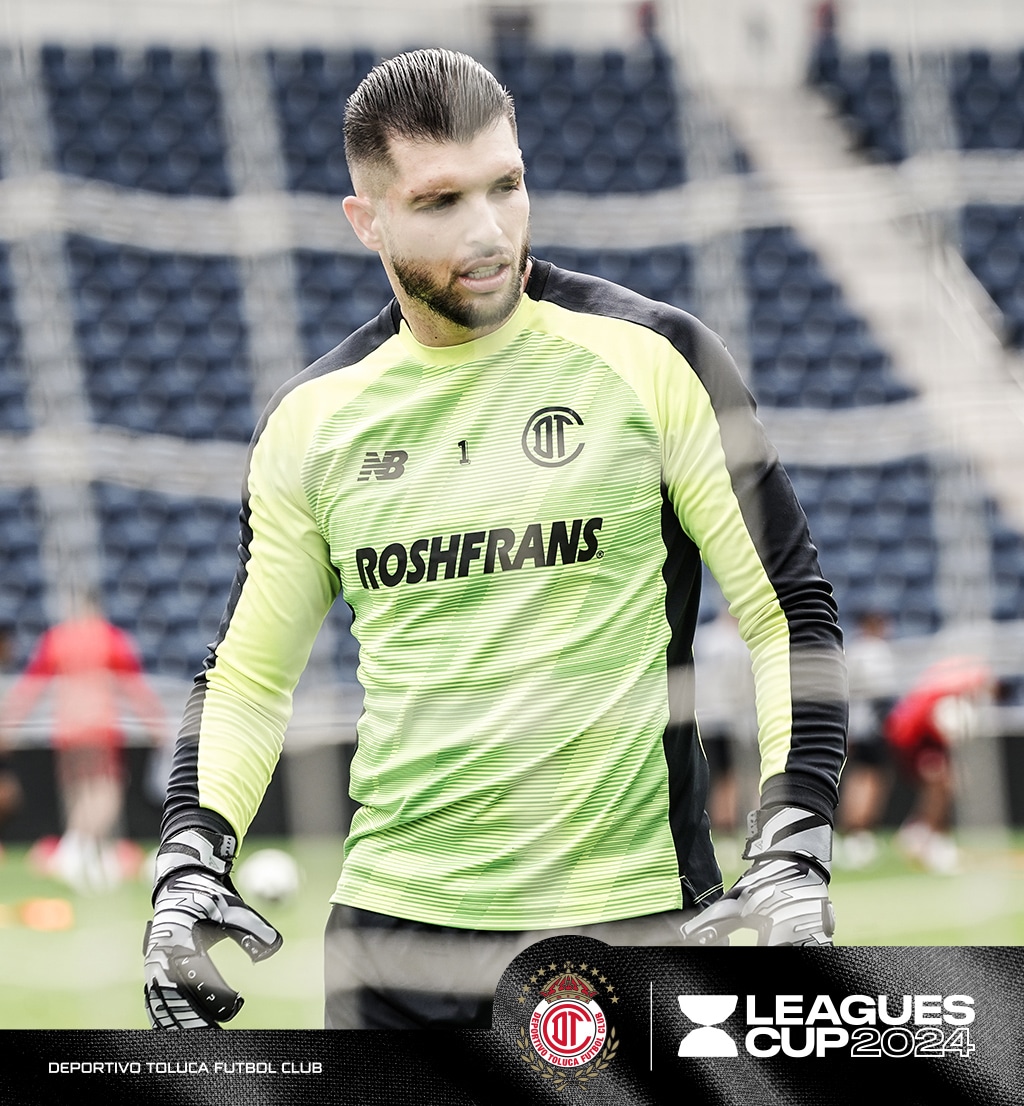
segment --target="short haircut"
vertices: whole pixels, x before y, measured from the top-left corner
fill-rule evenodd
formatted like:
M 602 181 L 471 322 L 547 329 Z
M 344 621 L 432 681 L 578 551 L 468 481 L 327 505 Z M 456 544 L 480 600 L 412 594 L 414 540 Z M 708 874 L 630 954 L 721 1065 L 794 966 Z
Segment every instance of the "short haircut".
M 503 118 L 507 119 L 516 134 L 515 108 L 511 95 L 483 65 L 465 54 L 445 49 L 426 49 L 406 52 L 377 65 L 363 80 L 347 102 L 344 120 L 345 154 L 353 177 L 359 170 L 394 171 L 388 143 L 395 137 L 443 142 L 468 142 Z

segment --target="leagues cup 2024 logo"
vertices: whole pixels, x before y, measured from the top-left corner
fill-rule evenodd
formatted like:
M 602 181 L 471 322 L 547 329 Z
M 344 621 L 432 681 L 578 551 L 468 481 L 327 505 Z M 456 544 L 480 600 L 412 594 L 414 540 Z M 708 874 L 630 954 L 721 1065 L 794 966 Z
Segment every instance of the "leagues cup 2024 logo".
M 618 1044 L 614 1028 L 609 1026 L 597 997 L 607 995 L 610 1003 L 618 1003 L 613 987 L 597 967 L 583 963 L 577 967 L 567 961 L 560 971 L 554 962 L 534 972 L 518 1000 L 525 1007 L 534 992 L 540 996 L 530 1015 L 528 1026 L 521 1026 L 519 1032 L 520 1055 L 525 1063 L 559 1090 L 572 1083 L 582 1084 L 599 1075 L 614 1059 Z

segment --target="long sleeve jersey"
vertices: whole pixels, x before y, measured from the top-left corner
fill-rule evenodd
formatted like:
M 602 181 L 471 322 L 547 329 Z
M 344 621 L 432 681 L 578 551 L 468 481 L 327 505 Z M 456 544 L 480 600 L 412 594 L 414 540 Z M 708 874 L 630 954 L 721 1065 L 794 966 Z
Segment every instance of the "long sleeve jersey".
M 325 614 L 340 594 L 352 609 L 364 703 L 349 787 L 357 804 L 333 901 L 428 923 L 497 930 L 552 927 L 643 915 L 712 899 L 722 890 L 704 807 L 709 774 L 693 721 L 692 647 L 704 560 L 722 588 L 750 650 L 756 688 L 764 802 L 793 803 L 832 817 L 845 745 L 845 673 L 836 608 L 789 480 L 755 416 L 754 404 L 721 340 L 691 316 L 608 283 L 536 261 L 516 313 L 496 332 L 456 347 L 425 347 L 415 340 L 395 303 L 283 388 L 253 435 L 244 492 L 240 565 L 219 635 L 187 705 L 165 816 L 165 832 L 205 820 L 243 835 L 260 803 L 281 748 L 295 687 Z

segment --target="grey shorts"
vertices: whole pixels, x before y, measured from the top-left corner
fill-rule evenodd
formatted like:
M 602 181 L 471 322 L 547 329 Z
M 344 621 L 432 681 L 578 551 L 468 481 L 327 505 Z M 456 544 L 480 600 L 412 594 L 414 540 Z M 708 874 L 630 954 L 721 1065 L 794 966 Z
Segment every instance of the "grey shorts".
M 678 927 L 694 913 L 689 910 L 670 911 L 637 918 L 557 929 L 504 932 L 460 929 L 410 921 L 336 904 L 330 913 L 325 934 L 325 1029 L 490 1029 L 494 995 L 502 975 L 512 960 L 530 946 L 549 937 L 566 934 L 587 936 L 614 946 L 670 946 L 682 943 Z

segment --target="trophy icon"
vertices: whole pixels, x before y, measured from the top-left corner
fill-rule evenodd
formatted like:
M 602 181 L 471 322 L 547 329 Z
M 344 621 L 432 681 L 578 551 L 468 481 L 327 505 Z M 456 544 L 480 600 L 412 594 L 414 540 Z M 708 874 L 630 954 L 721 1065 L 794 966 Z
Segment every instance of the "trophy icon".
M 724 1021 L 735 1011 L 738 1001 L 738 995 L 678 995 L 679 1006 L 685 1016 L 700 1027 L 692 1031 L 681 1041 L 678 1052 L 679 1057 L 736 1057 L 738 1053 L 736 1044 L 728 1034 L 717 1026 Z

